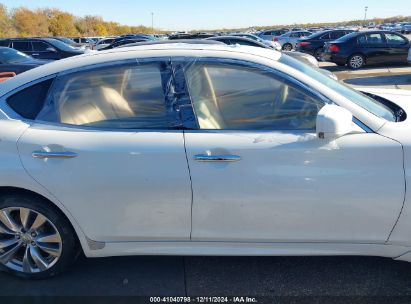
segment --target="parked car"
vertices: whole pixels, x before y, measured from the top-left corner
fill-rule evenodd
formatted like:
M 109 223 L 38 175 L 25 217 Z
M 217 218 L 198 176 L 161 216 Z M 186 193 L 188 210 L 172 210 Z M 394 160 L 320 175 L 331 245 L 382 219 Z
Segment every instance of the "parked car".
M 115 38 L 104 38 L 106 39 L 102 39 L 97 42 L 93 49 L 98 50 L 102 49 L 108 46 L 114 42 L 115 40 Z
M 263 48 L 274 49 L 264 44 L 244 37 L 232 36 L 219 36 L 217 37 L 211 37 L 204 40 L 211 41 L 218 41 L 228 45 L 236 45 L 236 44 L 244 46 L 249 46 Z M 284 54 L 288 55 L 292 57 L 309 65 L 314 68 L 319 68 L 319 63 L 313 56 L 299 52 L 284 51 Z M 278 48 L 274 50 L 280 51 L 282 48 Z
M 234 36 L 247 38 L 258 42 L 261 43 L 266 44 L 266 45 L 276 49 L 279 47 L 281 50 L 281 47 L 278 42 L 275 42 L 270 40 L 266 40 L 261 38 L 256 35 L 248 33 L 234 33 L 229 35 L 230 36 Z
M 331 42 L 326 45 L 323 57 L 324 61 L 330 61 L 342 66 L 347 64 L 352 69 L 359 69 L 370 64 L 406 63 L 407 59 L 408 51 L 410 47 L 410 43 L 408 39 L 400 34 L 394 32 L 378 31 L 369 31 L 365 32 L 353 33 L 337 40 Z
M 333 80 L 292 58 L 264 48 L 234 47 L 211 45 L 164 44 L 156 46 L 139 47 L 76 57 L 46 65 L 19 75 L 1 84 L 0 109 L 1 150 L 0 156 L 0 265 L 4 270 L 25 278 L 46 278 L 68 269 L 81 250 L 88 257 L 136 255 L 369 255 L 411 261 L 410 195 L 406 190 L 406 180 L 410 180 L 411 93 L 407 91 L 371 90 L 363 94 Z
M 0 46 L 9 47 L 17 50 L 33 57 L 37 59 L 41 59 L 56 60 L 60 59 L 74 56 L 79 55 L 84 53 L 84 51 L 66 44 L 66 43 L 55 39 L 49 38 L 12 38 L 8 39 L 0 39 Z
M 51 61 L 35 59 L 32 57 L 16 50 L 11 48 L 5 47 L 0 47 L 0 72 L 8 72 L 16 74 L 19 74 L 26 71 L 47 63 Z
M 96 43 L 92 40 L 88 38 L 84 37 L 73 37 L 72 40 L 80 46 L 84 46 L 83 47 L 92 49 L 95 44 Z
M 274 38 L 274 41 L 278 42 L 281 46 L 283 50 L 288 51 L 292 51 L 295 47 L 297 42 L 302 38 L 308 37 L 308 36 L 312 35 L 312 33 L 307 31 L 294 31 L 292 32 L 288 32 L 284 34 L 277 38 Z
M 210 37 L 203 40 L 211 40 L 223 42 L 224 44 L 231 45 L 235 45 L 235 44 L 252 46 L 268 48 L 273 49 L 280 51 L 281 51 L 281 47 L 278 43 L 274 43 L 270 44 L 255 40 L 251 39 L 241 36 L 230 35 L 228 36 L 218 36 Z
M 407 34 L 411 33 L 411 22 L 407 23 L 404 23 L 402 24 L 401 33 L 406 34 Z
M 11 78 L 17 75 L 15 72 L 0 72 L 0 83 L 10 79 Z
M 274 39 L 288 32 L 290 30 L 286 29 L 274 29 L 270 30 L 266 30 L 262 31 L 259 33 L 258 34 L 259 37 L 266 40 L 274 41 Z
M 69 38 L 63 37 L 51 37 L 54 39 L 59 40 L 71 46 L 76 48 L 85 49 L 85 46 L 80 43 L 77 43 L 73 40 Z
M 215 36 L 215 34 L 211 33 L 176 33 L 178 34 L 171 35 L 169 36 L 169 40 L 173 40 L 190 39 L 200 39 L 207 38 Z
M 328 30 L 321 32 L 315 33 L 310 36 L 306 38 L 302 38 L 296 45 L 295 49 L 298 51 L 310 54 L 320 60 L 321 56 L 325 42 L 335 40 L 350 33 L 355 32 L 352 30 Z
M 100 48 L 99 51 L 102 51 L 116 48 L 130 44 L 138 43 L 139 42 L 144 42 L 148 40 L 141 38 L 135 38 L 131 39 L 127 38 L 126 39 L 122 39 L 118 40 L 107 46 L 103 48 Z

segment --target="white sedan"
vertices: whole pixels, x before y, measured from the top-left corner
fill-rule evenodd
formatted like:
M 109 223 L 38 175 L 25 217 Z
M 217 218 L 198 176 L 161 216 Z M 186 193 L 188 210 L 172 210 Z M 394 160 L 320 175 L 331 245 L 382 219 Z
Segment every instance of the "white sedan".
M 51 63 L 24 73 L 0 85 L 0 265 L 7 271 L 26 278 L 42 278 L 52 276 L 66 269 L 81 250 L 88 257 L 132 255 L 371 255 L 411 261 L 411 196 L 406 190 L 406 181 L 411 178 L 411 120 L 411 93 L 406 91 L 377 90 L 360 93 L 279 52 L 274 56 L 272 50 L 235 46 L 171 44 L 134 47 L 83 55 Z

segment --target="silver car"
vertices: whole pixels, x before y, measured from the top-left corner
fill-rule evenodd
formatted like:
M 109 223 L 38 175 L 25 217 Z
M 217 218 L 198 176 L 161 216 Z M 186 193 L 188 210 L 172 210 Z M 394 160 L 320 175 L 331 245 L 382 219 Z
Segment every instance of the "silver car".
M 267 30 L 263 31 L 258 34 L 259 37 L 265 40 L 275 41 L 275 39 L 288 32 L 290 31 L 287 29 L 274 29 L 272 30 Z
M 306 31 L 293 31 L 295 32 L 290 32 L 286 33 L 279 37 L 274 39 L 274 41 L 276 41 L 281 45 L 282 49 L 286 51 L 290 51 L 294 49 L 299 39 L 310 36 L 313 33 Z

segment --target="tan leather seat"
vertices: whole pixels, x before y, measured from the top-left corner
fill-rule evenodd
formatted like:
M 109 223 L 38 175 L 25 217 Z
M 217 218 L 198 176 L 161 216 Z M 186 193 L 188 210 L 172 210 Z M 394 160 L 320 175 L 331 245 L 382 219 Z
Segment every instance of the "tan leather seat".
M 83 87 L 82 89 L 72 93 L 66 93 L 66 99 L 61 104 L 60 108 L 61 122 L 69 124 L 80 125 L 85 125 L 94 123 L 99 121 L 120 119 L 135 116 L 127 100 L 116 90 L 112 88 L 104 86 L 96 87 L 90 86 L 92 87 Z

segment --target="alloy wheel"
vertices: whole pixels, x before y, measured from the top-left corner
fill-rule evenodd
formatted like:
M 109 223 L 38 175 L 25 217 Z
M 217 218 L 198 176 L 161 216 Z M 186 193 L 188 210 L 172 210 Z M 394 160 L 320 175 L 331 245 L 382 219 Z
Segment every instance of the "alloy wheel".
M 46 271 L 55 265 L 61 256 L 62 250 L 62 239 L 57 229 L 53 223 L 43 215 L 38 212 L 28 208 L 18 207 L 8 207 L 0 210 L 0 263 L 9 268 L 16 271 L 26 273 L 37 273 Z
M 359 55 L 352 56 L 349 63 L 352 68 L 356 69 L 361 68 L 364 64 L 364 59 L 363 57 Z

